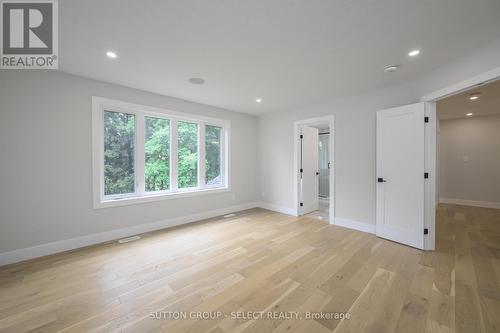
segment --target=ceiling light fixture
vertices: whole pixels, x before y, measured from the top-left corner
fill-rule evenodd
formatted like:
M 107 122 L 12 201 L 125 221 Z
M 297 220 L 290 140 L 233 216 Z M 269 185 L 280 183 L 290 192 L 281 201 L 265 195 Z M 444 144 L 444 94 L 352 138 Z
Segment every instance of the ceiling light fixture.
M 189 82 L 193 84 L 200 85 L 205 83 L 205 80 L 201 78 L 195 77 L 189 79 Z
M 106 51 L 106 55 L 110 58 L 114 59 L 117 58 L 117 54 L 116 53 L 112 51 L 108 51 L 107 53 Z
M 469 100 L 474 101 L 474 100 L 478 100 L 480 96 L 480 94 L 478 93 L 474 93 L 476 94 L 472 94 L 469 96 Z
M 393 72 L 398 70 L 399 68 L 399 66 L 397 65 L 388 65 L 390 66 L 386 66 L 384 69 L 385 72 Z
M 414 57 L 420 54 L 420 50 L 416 49 L 411 51 L 408 53 L 409 56 Z
M 257 98 L 256 101 L 257 103 L 261 103 L 262 101 L 262 99 L 261 98 Z
M 473 116 L 473 113 L 468 113 L 465 115 L 469 117 Z

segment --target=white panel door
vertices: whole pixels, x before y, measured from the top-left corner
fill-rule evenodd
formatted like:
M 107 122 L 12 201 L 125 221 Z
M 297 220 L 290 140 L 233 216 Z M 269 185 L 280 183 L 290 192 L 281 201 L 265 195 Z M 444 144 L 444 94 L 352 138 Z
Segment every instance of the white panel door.
M 424 245 L 424 204 L 425 140 L 424 135 L 425 123 L 424 119 L 425 111 L 424 102 L 380 111 L 377 114 L 377 202 L 376 235 L 381 237 L 422 249 Z
M 318 129 L 310 127 L 304 126 L 301 132 L 302 136 L 301 143 L 301 201 L 303 205 L 300 211 L 302 215 L 319 209 L 319 201 L 318 158 Z

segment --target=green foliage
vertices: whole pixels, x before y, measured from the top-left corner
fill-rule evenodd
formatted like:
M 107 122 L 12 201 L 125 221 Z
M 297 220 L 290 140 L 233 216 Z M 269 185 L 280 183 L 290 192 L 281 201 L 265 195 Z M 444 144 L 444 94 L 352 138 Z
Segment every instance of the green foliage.
M 196 187 L 198 182 L 197 176 L 198 144 L 198 125 L 194 123 L 182 122 L 178 122 L 178 187 L 183 188 Z
M 135 122 L 135 116 L 130 114 L 106 111 L 104 114 L 104 186 L 106 195 L 129 193 L 135 192 L 135 179 L 134 168 L 135 138 L 134 134 Z
M 221 128 L 216 126 L 206 125 L 205 132 L 205 138 L 206 160 L 206 178 L 207 184 L 212 185 L 221 183 L 220 175 L 221 157 Z
M 170 153 L 169 149 L 170 143 L 170 124 L 169 120 L 158 118 L 145 117 L 145 187 L 146 191 L 160 191 L 169 189 L 169 163 Z
M 104 173 L 105 195 L 132 193 L 135 191 L 135 116 L 130 114 L 106 111 L 104 115 Z M 169 190 L 170 186 L 170 121 L 166 119 L 150 117 L 145 117 L 145 190 L 149 192 Z M 178 121 L 178 188 L 184 188 L 196 187 L 198 183 L 198 124 Z M 217 184 L 221 183 L 220 174 L 221 152 L 221 127 L 207 125 L 205 129 L 206 163 L 206 174 L 207 184 Z

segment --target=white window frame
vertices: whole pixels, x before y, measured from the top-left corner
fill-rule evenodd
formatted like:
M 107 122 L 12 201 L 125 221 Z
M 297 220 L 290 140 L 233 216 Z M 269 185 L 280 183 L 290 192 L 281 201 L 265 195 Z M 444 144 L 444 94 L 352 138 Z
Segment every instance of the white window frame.
M 202 116 L 142 105 L 111 99 L 93 96 L 92 101 L 92 161 L 93 185 L 93 203 L 94 209 L 150 202 L 170 199 L 225 192 L 230 192 L 230 121 L 226 120 Z M 104 111 L 110 111 L 126 113 L 135 115 L 135 193 L 104 196 Z M 145 117 L 163 118 L 169 120 L 170 130 L 170 185 L 169 190 L 152 192 L 145 192 L 145 154 L 144 150 L 145 140 Z M 198 187 L 178 189 L 178 146 L 177 125 L 179 121 L 189 122 L 198 124 Z M 206 185 L 205 168 L 205 125 L 221 127 L 221 184 L 213 185 Z

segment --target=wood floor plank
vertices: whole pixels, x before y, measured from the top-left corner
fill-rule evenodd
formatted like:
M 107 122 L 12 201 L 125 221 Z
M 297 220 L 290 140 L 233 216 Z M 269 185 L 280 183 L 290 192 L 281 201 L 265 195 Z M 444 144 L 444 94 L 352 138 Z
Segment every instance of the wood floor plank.
M 392 272 L 382 269 L 378 269 L 370 280 L 365 288 L 348 311 L 350 314 L 350 319 L 345 319 L 341 321 L 334 331 L 335 333 L 350 332 L 371 332 L 368 326 L 369 320 L 374 313 L 376 313 L 375 309 L 382 305 L 381 301 L 387 294 L 393 282 L 395 274 Z

